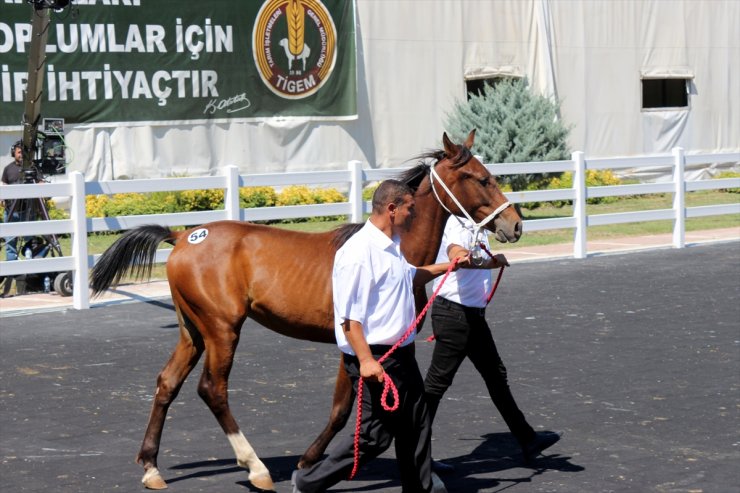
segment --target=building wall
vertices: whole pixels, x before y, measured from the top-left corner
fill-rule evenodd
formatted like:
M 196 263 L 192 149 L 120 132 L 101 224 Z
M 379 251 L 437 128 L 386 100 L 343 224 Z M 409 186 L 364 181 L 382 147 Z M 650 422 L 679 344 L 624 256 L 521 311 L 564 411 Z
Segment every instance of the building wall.
M 358 118 L 352 121 L 320 122 L 273 120 L 256 123 L 104 127 L 68 126 L 66 138 L 75 156 L 68 169 L 83 171 L 88 179 L 137 178 L 182 174 L 194 175 L 213 174 L 221 166 L 235 164 L 245 173 L 344 168 L 348 160 L 359 159 L 374 167 L 396 167 L 424 150 L 440 147 L 445 117 L 456 99 L 465 98 L 465 79 L 501 75 L 527 77 L 535 91 L 560 99 L 562 119 L 572 127 L 570 147 L 596 157 L 667 152 L 675 144 L 692 151 L 735 151 L 740 150 L 740 2 L 729 0 L 647 0 L 639 2 L 615 2 L 611 0 L 393 0 L 357 0 Z M 641 76 L 691 76 L 689 109 L 661 111 L 641 111 Z M 0 136 L 5 149 L 18 138 L 19 132 L 3 131 Z

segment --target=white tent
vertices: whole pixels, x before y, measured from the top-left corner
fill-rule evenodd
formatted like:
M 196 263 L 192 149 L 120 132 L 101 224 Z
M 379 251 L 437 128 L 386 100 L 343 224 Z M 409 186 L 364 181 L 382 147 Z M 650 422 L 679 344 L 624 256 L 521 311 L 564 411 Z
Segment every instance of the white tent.
M 74 157 L 68 169 L 84 171 L 87 179 L 137 178 L 184 174 L 195 175 L 212 174 L 222 165 L 236 164 L 243 173 L 331 169 L 343 169 L 349 160 L 359 159 L 371 167 L 396 167 L 419 152 L 440 146 L 445 117 L 455 100 L 466 97 L 466 80 L 500 76 L 527 77 L 533 90 L 560 99 L 562 119 L 571 126 L 570 147 L 595 157 L 663 153 L 678 145 L 690 152 L 740 151 L 740 2 L 733 0 L 651 0 L 635 1 L 587 0 L 356 0 L 358 113 L 356 120 L 328 121 L 277 119 L 259 122 L 166 125 L 66 126 L 67 140 Z M 642 91 L 643 79 L 685 79 L 689 93 L 685 107 L 643 110 Z M 5 148 L 17 138 L 18 132 L 0 132 Z

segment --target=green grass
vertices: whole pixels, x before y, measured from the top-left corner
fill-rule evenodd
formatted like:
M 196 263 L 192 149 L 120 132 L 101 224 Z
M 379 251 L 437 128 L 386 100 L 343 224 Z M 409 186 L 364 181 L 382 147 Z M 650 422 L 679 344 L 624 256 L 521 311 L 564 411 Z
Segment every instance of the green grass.
M 651 210 L 668 209 L 672 208 L 673 195 L 667 194 L 625 197 L 611 203 L 587 204 L 587 214 L 592 215 Z M 618 237 L 662 234 L 672 232 L 673 225 L 671 220 L 639 222 L 588 227 L 587 232 L 587 240 L 594 240 Z M 558 229 L 527 233 L 526 229 L 520 241 L 514 244 L 497 244 L 497 248 L 504 250 L 523 247 L 573 242 L 574 229 Z M 686 207 L 695 207 L 707 205 L 740 204 L 740 194 L 720 191 L 697 191 L 686 194 Z M 694 231 L 710 229 L 717 229 L 740 226 L 740 214 L 721 215 L 686 219 L 686 231 Z M 572 206 L 556 207 L 546 204 L 534 209 L 522 208 L 522 215 L 525 220 L 572 217 Z
M 620 198 L 610 203 L 587 204 L 587 214 L 592 215 L 646 210 L 669 209 L 672 205 L 672 194 L 651 195 Z M 615 237 L 649 235 L 668 233 L 672 232 L 672 221 L 664 220 L 589 227 L 587 231 L 587 240 L 594 240 Z M 525 232 L 520 241 L 514 244 L 497 244 L 498 249 L 503 250 L 542 245 L 573 242 L 573 229 L 559 229 L 529 233 Z M 740 194 L 714 190 L 691 192 L 686 195 L 686 203 L 688 207 L 724 204 L 740 204 Z M 686 223 L 686 231 L 724 228 L 740 226 L 740 214 L 722 215 L 688 219 Z M 549 204 L 532 209 L 522 208 L 522 215 L 524 220 L 568 217 L 572 216 L 572 206 L 555 207 Z M 341 225 L 343 221 L 310 221 L 288 224 L 277 224 L 276 227 L 300 231 L 315 232 L 326 231 Z M 97 234 L 88 236 L 88 250 L 90 254 L 100 254 L 118 238 L 119 234 Z M 152 279 L 165 279 L 166 275 L 163 265 L 157 265 L 153 272 Z M 62 238 L 60 242 L 64 253 L 70 252 L 70 238 Z

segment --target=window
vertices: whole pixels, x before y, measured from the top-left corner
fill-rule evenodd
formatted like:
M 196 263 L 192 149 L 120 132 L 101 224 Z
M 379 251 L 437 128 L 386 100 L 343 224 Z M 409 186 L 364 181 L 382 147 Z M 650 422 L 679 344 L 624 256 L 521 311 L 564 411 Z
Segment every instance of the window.
M 681 108 L 688 107 L 688 86 L 690 79 L 682 78 L 644 78 L 642 81 L 642 109 Z
M 513 79 L 518 79 L 518 77 L 498 76 L 485 78 L 469 79 L 465 80 L 467 99 L 470 100 L 472 94 L 478 96 L 483 95 L 484 86 L 487 84 L 493 87 L 502 81 Z

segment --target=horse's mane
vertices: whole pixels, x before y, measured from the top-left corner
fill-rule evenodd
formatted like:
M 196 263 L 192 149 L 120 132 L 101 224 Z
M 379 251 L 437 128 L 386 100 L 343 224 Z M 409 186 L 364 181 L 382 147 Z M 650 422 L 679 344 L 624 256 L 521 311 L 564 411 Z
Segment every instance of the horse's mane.
M 397 178 L 401 182 L 405 183 L 416 193 L 423 179 L 428 175 L 433 167 L 446 156 L 445 150 L 430 150 L 413 158 L 419 162 L 413 167 L 401 173 Z M 363 227 L 364 223 L 350 223 L 338 227 L 334 230 L 335 234 L 332 240 L 332 244 L 338 249 L 352 236 Z M 461 145 L 457 154 L 451 160 L 451 166 L 456 167 L 461 166 L 469 161 L 473 156 L 471 151 L 466 146 Z
M 415 166 L 401 173 L 397 178 L 400 181 L 406 184 L 415 192 L 417 191 L 422 180 L 430 173 L 431 165 L 425 162 L 421 156 L 418 157 L 422 160 Z
M 412 159 L 419 161 L 417 165 L 398 176 L 398 180 L 402 181 L 408 185 L 416 192 L 420 184 L 423 179 L 437 163 L 446 157 L 446 151 L 439 149 L 423 153 Z M 465 145 L 460 145 L 457 154 L 450 159 L 450 165 L 453 167 L 458 167 L 463 165 L 469 161 L 473 156 L 471 151 Z
M 338 249 L 352 236 L 361 229 L 365 225 L 362 223 L 349 223 L 337 227 L 334 231 L 334 236 L 332 239 L 332 243 L 335 248 Z
M 453 167 L 458 167 L 463 165 L 473 158 L 473 155 L 470 149 L 464 145 L 460 145 L 456 154 L 450 158 L 450 165 Z M 446 157 L 446 151 L 439 149 L 426 152 L 414 158 L 423 162 L 430 161 L 434 162 L 430 165 L 433 166 Z

